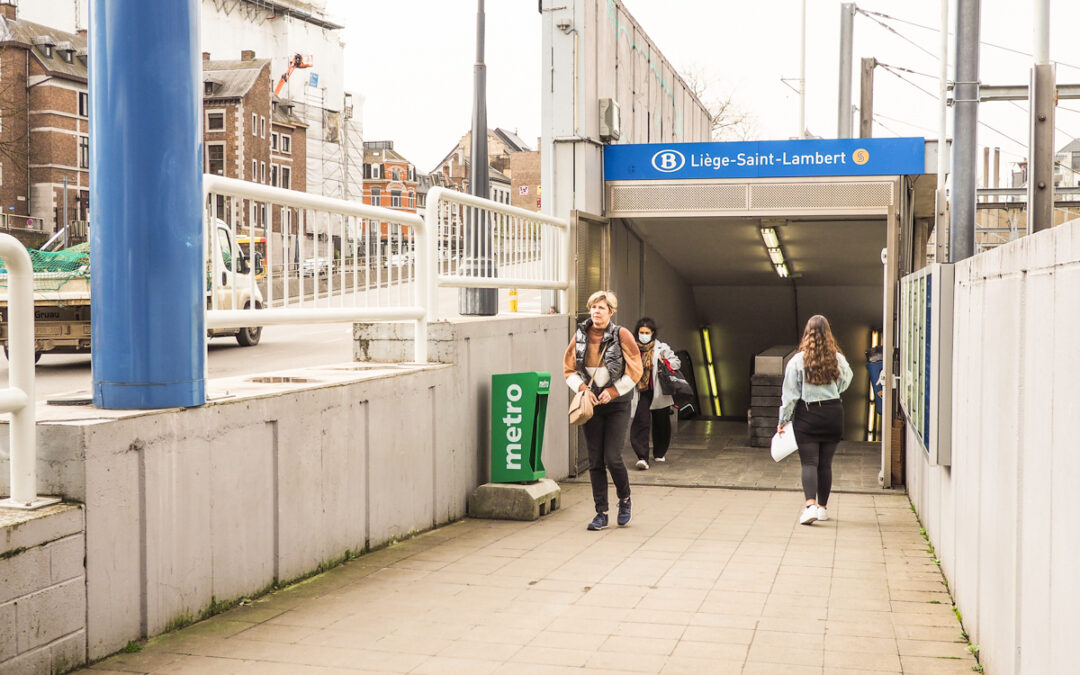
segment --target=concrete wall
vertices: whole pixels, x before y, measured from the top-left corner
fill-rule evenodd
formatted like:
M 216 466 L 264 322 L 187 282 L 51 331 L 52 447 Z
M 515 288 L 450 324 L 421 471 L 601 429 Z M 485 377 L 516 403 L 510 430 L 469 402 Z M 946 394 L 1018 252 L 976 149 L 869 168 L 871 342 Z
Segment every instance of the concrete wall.
M 1080 521 L 1076 517 L 1075 487 L 1080 481 L 1080 443 L 1075 421 L 1080 399 L 1074 376 L 1080 368 L 1076 337 L 1080 328 L 1080 222 L 1073 222 L 1017 241 L 956 264 L 953 448 L 951 467 L 930 466 L 911 430 L 907 430 L 907 489 L 931 538 L 973 643 L 978 644 L 985 671 L 1001 675 L 1075 672 L 1075 627 L 1080 625 Z
M 614 98 L 621 106 L 622 131 L 621 143 L 710 141 L 711 125 L 706 109 L 621 3 L 604 0 L 542 0 L 542 150 L 543 212 L 567 219 L 574 210 L 603 214 L 602 143 L 599 138 L 599 99 Z
M 568 447 L 569 427 L 565 412 L 569 405 L 569 391 L 562 376 L 562 357 L 570 339 L 570 320 L 564 315 L 548 315 L 528 317 L 502 315 L 495 317 L 431 324 L 429 328 L 429 356 L 431 360 L 454 365 L 455 389 L 453 407 L 440 409 L 444 414 L 459 417 L 467 411 L 477 412 L 467 427 L 470 435 L 464 472 L 479 485 L 490 479 L 490 397 L 491 375 L 498 373 L 533 371 L 550 372 L 552 382 L 542 458 L 549 478 L 557 480 L 569 475 L 570 461 Z M 408 324 L 357 324 L 354 328 L 356 343 L 354 358 L 360 361 L 399 362 L 412 358 L 412 328 Z
M 75 505 L 58 505 L 31 512 L 0 510 L 0 673 L 59 673 L 68 671 L 86 661 L 86 594 L 84 521 L 82 508 Z
M 560 379 L 558 366 L 568 340 L 568 321 L 565 315 L 468 321 L 458 327 L 434 326 L 432 351 L 448 363 L 422 366 L 359 363 L 271 374 L 295 380 L 259 383 L 245 376 L 208 382 L 208 405 L 192 409 L 153 411 L 116 411 L 39 405 L 39 492 L 84 502 L 86 517 L 86 594 L 71 599 L 65 608 L 86 617 L 85 652 L 91 660 L 115 652 L 131 640 L 163 632 L 178 622 L 197 617 L 215 602 L 228 602 L 315 570 L 321 563 L 465 516 L 468 493 L 487 479 L 490 375 L 500 371 L 547 370 Z M 550 478 L 567 476 L 567 389 L 554 381 L 543 454 Z M 0 494 L 7 491 L 6 433 L 0 428 Z M 406 340 L 385 342 L 411 357 L 411 325 Z M 368 356 L 380 349 L 379 342 L 365 339 L 361 351 Z
M 700 325 L 694 294 L 676 270 L 651 246 L 640 238 L 619 219 L 610 224 L 611 268 L 611 290 L 615 291 L 619 300 L 619 308 L 615 318 L 616 322 L 632 330 L 635 323 L 641 316 L 649 316 L 657 322 L 659 338 L 676 350 L 687 350 L 692 358 L 704 413 L 711 414 L 699 329 Z
M 850 388 L 845 394 L 845 438 L 861 441 L 865 436 L 869 381 L 865 366 L 865 351 L 870 345 L 870 330 L 881 328 L 882 294 L 880 286 L 796 286 L 780 282 L 767 286 L 698 286 L 693 288 L 694 299 L 703 324 L 709 325 L 723 413 L 742 417 L 750 406 L 750 379 L 753 356 L 775 345 L 798 343 L 806 322 L 812 315 L 820 313 L 829 319 L 839 344 L 852 366 L 854 377 Z

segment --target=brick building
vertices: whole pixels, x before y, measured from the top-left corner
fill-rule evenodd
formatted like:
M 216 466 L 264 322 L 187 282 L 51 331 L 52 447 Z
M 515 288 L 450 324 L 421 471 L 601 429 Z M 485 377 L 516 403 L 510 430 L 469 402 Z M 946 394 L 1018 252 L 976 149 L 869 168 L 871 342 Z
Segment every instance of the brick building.
M 500 128 L 488 129 L 489 199 L 539 212 L 540 180 L 540 161 L 539 152 L 531 150 L 515 133 Z M 438 185 L 469 193 L 471 131 L 466 133 L 432 172 L 430 176 L 431 185 Z
M 293 102 L 275 97 L 272 90 L 271 63 L 269 59 L 258 59 L 252 50 L 244 50 L 239 60 L 210 60 L 210 53 L 203 53 L 203 88 L 204 172 L 299 191 L 306 191 L 306 126 L 293 112 Z M 295 211 L 286 211 L 284 225 L 280 210 L 275 209 L 272 215 L 272 227 L 266 228 L 271 216 L 264 207 L 254 211 L 255 237 L 269 237 L 268 245 L 273 247 L 272 260 L 286 261 L 295 244 L 296 216 Z M 230 223 L 234 220 L 244 229 L 250 225 L 251 210 L 246 201 L 233 205 L 220 197 L 216 206 L 217 216 Z
M 415 166 L 394 150 L 393 141 L 365 141 L 363 159 L 363 203 L 414 213 L 418 213 L 418 184 Z M 380 226 L 379 239 L 384 249 L 396 250 L 397 243 L 409 237 L 408 227 L 391 225 L 384 223 Z
M 85 31 L 68 33 L 17 18 L 16 4 L 8 0 L 0 0 L 0 160 L 0 206 L 3 224 L 9 227 L 37 229 L 52 233 L 64 222 L 88 220 L 89 208 L 89 144 L 87 79 L 88 75 Z M 63 212 L 65 178 L 67 183 L 67 213 Z

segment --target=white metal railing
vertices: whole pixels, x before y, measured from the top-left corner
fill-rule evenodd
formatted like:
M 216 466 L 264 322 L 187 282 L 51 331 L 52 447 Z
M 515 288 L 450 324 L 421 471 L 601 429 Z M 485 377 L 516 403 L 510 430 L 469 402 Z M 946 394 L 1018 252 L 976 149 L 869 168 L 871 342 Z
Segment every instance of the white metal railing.
M 34 280 L 32 263 L 27 250 L 15 237 L 0 233 L 0 257 L 6 267 L 9 387 L 0 390 L 0 413 L 10 413 L 9 429 L 10 451 L 10 498 L 0 501 L 1 507 L 36 508 L 58 502 L 57 498 L 42 498 L 37 495 L 37 472 L 35 412 L 34 300 Z
M 425 219 L 428 225 L 428 243 L 435 266 L 429 307 L 434 308 L 434 287 L 521 288 L 560 290 L 560 305 L 566 308 L 571 276 L 572 254 L 568 222 L 564 220 L 436 186 L 428 192 Z
M 414 358 L 418 363 L 427 361 L 428 276 L 430 269 L 425 223 L 416 214 L 211 175 L 204 175 L 206 237 L 221 228 L 248 241 L 247 269 L 213 254 L 205 264 L 211 276 L 207 329 L 282 324 L 369 321 L 414 321 L 416 332 Z M 265 255 L 259 275 L 256 240 L 265 239 Z M 206 252 L 216 247 L 204 246 Z
M 415 361 L 427 361 L 427 325 L 438 305 L 437 290 L 439 286 L 559 290 L 562 304 L 566 308 L 571 277 L 571 248 L 568 224 L 564 220 L 438 187 L 430 190 L 424 219 L 412 213 L 330 198 L 218 176 L 204 175 L 206 237 L 211 241 L 224 229 L 232 241 L 247 240 L 246 266 L 210 254 L 205 262 L 210 281 L 206 321 L 208 329 L 286 324 L 368 321 L 414 321 L 416 330 Z M 265 240 L 265 256 L 256 261 L 256 241 Z M 203 250 L 231 250 L 232 243 L 219 242 Z

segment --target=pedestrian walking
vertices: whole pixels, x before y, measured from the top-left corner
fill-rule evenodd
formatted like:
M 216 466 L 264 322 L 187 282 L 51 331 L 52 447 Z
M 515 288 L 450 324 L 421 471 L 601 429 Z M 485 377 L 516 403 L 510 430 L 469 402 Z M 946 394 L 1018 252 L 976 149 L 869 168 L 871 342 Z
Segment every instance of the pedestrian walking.
M 621 455 L 629 424 L 632 393 L 642 374 L 642 364 L 636 340 L 627 329 L 611 321 L 618 305 L 616 295 L 610 291 L 598 291 L 590 296 L 588 302 L 589 318 L 580 324 L 564 355 L 564 374 L 568 387 L 575 392 L 587 390 L 594 407 L 593 416 L 583 426 L 588 450 L 590 477 L 596 513 L 587 530 L 602 530 L 609 524 L 607 473 L 611 475 L 618 499 L 617 525 L 626 526 L 632 519 L 628 473 Z
M 649 470 L 650 436 L 652 443 L 652 456 L 655 462 L 665 463 L 671 436 L 670 408 L 674 403 L 673 396 L 662 393 L 655 378 L 659 368 L 665 368 L 665 361 L 675 370 L 681 368 L 681 362 L 670 347 L 665 343 L 658 340 L 656 323 L 649 317 L 643 317 L 636 322 L 635 331 L 643 368 L 643 373 L 636 386 L 635 399 L 632 405 L 632 421 L 630 429 L 631 444 L 637 457 L 636 467 L 640 470 Z
M 836 449 L 843 433 L 844 417 L 841 395 L 851 383 L 852 371 L 846 359 L 839 349 L 827 319 L 821 315 L 813 315 L 807 323 L 797 352 L 787 364 L 783 385 L 778 430 L 782 436 L 785 423 L 792 421 L 802 468 L 802 482 L 806 503 L 799 520 L 800 524 L 810 525 L 819 520 L 828 521 L 827 504 L 832 486 L 832 464 Z

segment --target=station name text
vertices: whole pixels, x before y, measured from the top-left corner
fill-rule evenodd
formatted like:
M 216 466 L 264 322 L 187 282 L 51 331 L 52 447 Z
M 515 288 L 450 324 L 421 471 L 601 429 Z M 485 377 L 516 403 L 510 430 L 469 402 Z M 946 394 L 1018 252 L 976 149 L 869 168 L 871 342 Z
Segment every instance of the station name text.
M 721 169 L 729 167 L 784 166 L 807 166 L 844 165 L 848 163 L 848 152 L 828 153 L 815 152 L 811 153 L 745 153 L 741 152 L 733 156 L 722 155 L 692 154 L 689 158 L 689 166 L 695 168 L 706 168 Z

